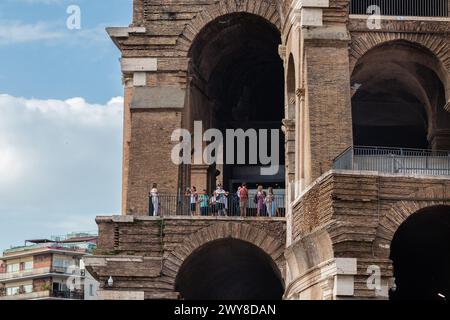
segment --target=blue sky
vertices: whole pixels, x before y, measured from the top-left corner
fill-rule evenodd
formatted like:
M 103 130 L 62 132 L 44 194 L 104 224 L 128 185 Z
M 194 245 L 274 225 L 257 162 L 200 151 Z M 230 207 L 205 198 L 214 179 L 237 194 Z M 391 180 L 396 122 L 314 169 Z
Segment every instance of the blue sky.
M 1 0 L 0 5 L 0 240 L 0 249 L 22 244 L 25 239 L 62 234 L 72 231 L 96 231 L 95 215 L 119 214 L 120 209 L 122 121 L 123 90 L 118 60 L 121 55 L 104 30 L 106 26 L 127 26 L 131 21 L 133 0 Z M 66 25 L 69 15 L 66 11 L 69 5 L 78 5 L 81 11 L 81 30 L 69 30 Z
M 126 26 L 131 23 L 132 9 L 132 0 L 2 0 L 0 4 L 0 25 L 11 37 L 3 36 L 0 30 L 0 91 L 16 96 L 62 99 L 81 96 L 91 102 L 104 103 L 112 97 L 122 94 L 118 61 L 119 53 L 104 30 L 106 26 Z M 77 4 L 81 10 L 81 30 L 67 30 L 66 21 L 69 16 L 66 12 L 68 5 Z

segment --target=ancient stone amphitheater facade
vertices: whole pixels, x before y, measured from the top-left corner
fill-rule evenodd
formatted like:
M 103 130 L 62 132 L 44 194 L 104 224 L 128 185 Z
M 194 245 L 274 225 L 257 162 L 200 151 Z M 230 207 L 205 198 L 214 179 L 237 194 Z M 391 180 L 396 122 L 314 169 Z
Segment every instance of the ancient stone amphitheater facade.
M 122 216 L 97 217 L 100 235 L 97 255 L 87 259 L 88 268 L 102 283 L 101 295 L 108 299 L 248 298 L 321 299 L 378 299 L 420 297 L 436 298 L 449 294 L 450 152 L 450 101 L 450 27 L 448 0 L 413 1 L 413 8 L 401 0 L 392 0 L 394 6 L 386 8 L 381 1 L 347 0 L 134 0 L 132 23 L 127 27 L 114 27 L 106 29 L 120 51 L 125 94 Z M 201 164 L 177 165 L 170 159 L 175 142 L 170 138 L 174 130 L 181 128 L 193 131 L 195 120 L 202 121 L 204 129 L 234 126 L 283 129 L 282 177 L 264 184 L 280 184 L 285 199 L 282 217 L 191 216 L 188 208 L 162 212 L 163 217 L 150 217 L 148 194 L 153 183 L 158 183 L 159 194 L 180 195 L 191 185 L 211 191 L 220 180 L 231 190 L 237 181 L 258 182 L 253 170 Z M 367 10 L 369 4 L 378 4 L 381 11 Z

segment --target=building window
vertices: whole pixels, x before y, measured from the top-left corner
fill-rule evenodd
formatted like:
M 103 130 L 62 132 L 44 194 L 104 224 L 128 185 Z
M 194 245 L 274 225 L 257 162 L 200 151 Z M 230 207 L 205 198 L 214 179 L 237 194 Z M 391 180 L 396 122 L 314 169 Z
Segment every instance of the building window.
M 24 270 L 29 270 L 33 269 L 33 261 L 28 261 L 24 263 Z
M 33 285 L 31 284 L 29 285 L 25 285 L 23 286 L 24 292 L 25 293 L 32 293 L 33 291 Z
M 7 267 L 7 272 L 19 272 L 20 270 L 20 264 L 18 263 L 14 264 L 8 264 Z
M 89 287 L 89 294 L 90 296 L 94 296 L 94 288 L 93 284 L 90 284 Z
M 66 270 L 71 266 L 72 262 L 71 260 L 63 259 L 54 259 L 53 263 L 53 267 L 55 268 L 59 268 L 65 270 Z
M 18 295 L 20 290 L 20 287 L 9 287 L 11 288 L 7 288 L 6 291 L 7 296 L 9 296 Z
M 62 260 L 58 259 L 55 259 L 53 263 L 54 267 L 63 267 L 63 263 Z

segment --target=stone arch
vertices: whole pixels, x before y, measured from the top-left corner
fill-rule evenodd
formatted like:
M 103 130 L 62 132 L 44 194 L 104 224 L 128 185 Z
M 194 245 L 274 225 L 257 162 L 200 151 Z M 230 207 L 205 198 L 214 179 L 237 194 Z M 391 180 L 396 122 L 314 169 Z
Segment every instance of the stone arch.
M 357 61 L 353 61 L 352 68 L 351 84 L 353 90 L 352 103 L 354 138 L 355 144 L 368 146 L 372 145 L 388 147 L 405 147 L 425 149 L 430 148 L 437 149 L 441 148 L 446 149 L 442 132 L 448 125 L 450 118 L 446 111 L 450 97 L 450 73 L 444 66 L 441 59 L 436 52 L 418 42 L 405 39 L 394 39 L 394 40 L 365 43 L 358 47 L 357 55 L 353 50 L 352 56 L 357 57 Z M 386 130 L 378 130 L 384 126 Z M 441 133 L 440 139 L 435 137 Z M 379 118 L 382 113 L 383 121 Z M 395 104 L 396 108 L 389 108 Z
M 412 199 L 420 199 L 409 201 L 405 200 L 395 203 L 386 213 L 381 216 L 379 221 L 373 248 L 374 254 L 378 257 L 387 259 L 389 258 L 390 246 L 396 232 L 400 226 L 408 217 L 417 212 L 426 208 L 444 205 L 450 205 L 450 188 L 444 184 L 433 187 L 423 189 L 409 196 Z
M 350 71 L 352 74 L 358 61 L 367 53 L 378 46 L 392 42 L 399 41 L 404 41 L 418 45 L 423 48 L 426 49 L 436 57 L 440 64 L 439 69 L 435 71 L 441 79 L 445 87 L 447 104 L 445 109 L 450 108 L 449 104 L 450 100 L 450 44 L 445 38 L 431 34 L 398 33 L 392 32 L 367 32 L 356 35 L 353 35 L 350 47 Z
M 286 251 L 286 259 L 289 269 L 290 280 L 294 282 L 298 278 L 304 275 L 312 269 L 334 258 L 334 249 L 331 237 L 327 230 L 323 229 L 314 232 L 304 237 L 291 246 Z
M 190 50 L 191 46 L 195 39 L 200 33 L 204 27 L 219 17 L 234 13 L 247 13 L 256 15 L 262 17 L 273 25 L 279 30 L 281 30 L 281 21 L 278 9 L 272 1 L 266 0 L 243 0 L 239 1 L 231 0 L 222 0 L 216 4 L 207 6 L 204 10 L 197 14 L 193 20 L 185 27 L 178 41 L 178 45 L 187 52 Z
M 420 45 L 433 53 L 440 61 L 448 74 L 450 71 L 450 45 L 444 38 L 431 34 L 396 33 L 390 32 L 379 32 L 375 33 L 364 33 L 353 36 L 350 48 L 351 72 L 359 59 L 372 49 L 380 45 L 390 42 L 402 40 Z
M 203 121 L 203 129 L 218 128 L 223 131 L 227 128 L 250 126 L 265 129 L 280 128 L 285 113 L 284 96 L 284 75 L 283 62 L 279 53 L 281 38 L 279 29 L 269 20 L 271 11 L 259 4 L 253 7 L 250 0 L 241 2 L 238 7 L 225 6 L 222 11 L 218 10 L 210 12 L 207 19 L 202 20 L 189 42 L 187 54 L 189 60 L 187 94 L 182 118 L 186 128 L 193 129 L 194 121 Z M 208 168 L 199 166 L 189 173 L 189 168 L 183 169 L 187 177 L 196 178 L 195 186 L 212 190 L 219 181 L 229 190 L 237 190 L 238 181 L 245 177 L 246 183 L 271 183 L 281 189 L 286 184 L 283 165 L 278 175 L 260 178 L 255 170 L 261 165 L 246 161 L 245 165 L 239 167 L 230 163 L 224 164 L 213 164 Z M 285 164 L 284 150 L 285 146 L 280 135 L 279 155 L 281 160 L 281 165 Z
M 201 229 L 190 236 L 165 257 L 162 273 L 171 278 L 173 287 L 175 290 L 175 280 L 185 260 L 195 251 L 203 246 L 216 240 L 231 239 L 240 240 L 251 244 L 259 248 L 269 256 L 277 267 L 280 279 L 284 280 L 285 276 L 284 255 L 284 242 L 269 235 L 264 229 L 237 222 L 222 222 Z
M 396 289 L 391 295 L 391 300 L 417 299 L 426 300 L 445 299 L 450 293 L 450 206 L 446 205 L 430 206 L 420 210 L 409 216 L 400 226 L 392 239 L 389 258 L 392 262 Z

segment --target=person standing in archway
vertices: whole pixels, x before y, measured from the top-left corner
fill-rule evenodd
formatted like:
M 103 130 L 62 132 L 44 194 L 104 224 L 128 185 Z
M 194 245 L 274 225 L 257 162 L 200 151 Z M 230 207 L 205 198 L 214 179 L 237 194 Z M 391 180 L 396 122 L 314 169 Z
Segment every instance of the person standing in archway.
M 259 185 L 257 191 L 257 193 L 255 197 L 257 209 L 257 217 L 260 217 L 265 211 L 265 203 L 264 205 L 266 195 L 265 194 L 263 190 L 263 186 L 261 185 Z
M 206 189 L 204 189 L 202 193 L 199 197 L 200 208 L 201 216 L 208 216 L 209 214 L 209 202 L 210 200 Z
M 158 216 L 159 212 L 159 196 L 158 192 L 157 185 L 158 184 L 154 183 L 150 192 L 151 207 L 150 214 L 152 216 Z
M 270 217 L 275 217 L 276 208 L 275 203 L 275 198 L 272 187 L 269 187 L 267 195 L 265 198 L 265 202 L 267 211 L 267 215 Z
M 239 198 L 240 216 L 242 217 L 246 217 L 247 213 L 248 202 L 248 198 L 249 196 L 247 187 L 246 183 L 243 183 L 239 189 L 238 194 L 239 192 Z
M 190 207 L 191 215 L 193 216 L 197 215 L 197 210 L 198 194 L 195 186 L 193 186 L 190 190 L 190 195 L 189 193 L 190 199 Z
M 227 200 L 228 194 L 223 188 L 221 184 L 218 184 L 214 194 L 215 197 L 218 216 L 227 216 L 226 207 Z

